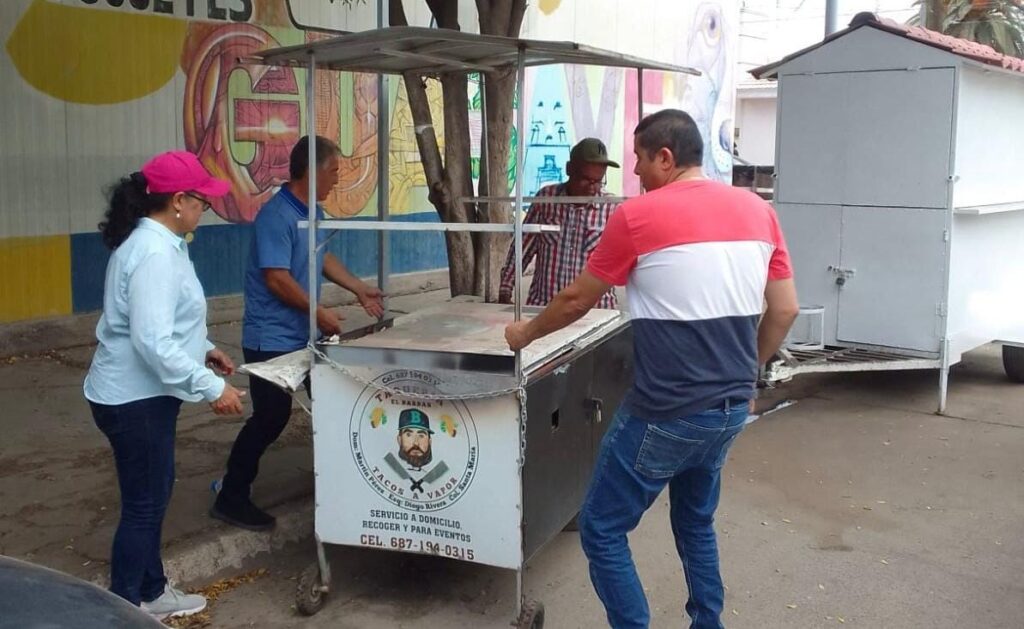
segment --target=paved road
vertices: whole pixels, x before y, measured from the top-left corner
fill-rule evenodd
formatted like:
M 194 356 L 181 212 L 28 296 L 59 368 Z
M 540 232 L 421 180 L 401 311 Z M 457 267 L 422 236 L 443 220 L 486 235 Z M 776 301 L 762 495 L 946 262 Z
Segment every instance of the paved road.
M 798 404 L 751 424 L 733 450 L 725 471 L 724 493 L 718 521 L 727 591 L 725 621 L 730 628 L 891 627 L 961 627 L 1020 629 L 1024 620 L 1024 386 L 1010 384 L 1002 374 L 997 347 L 974 352 L 953 373 L 949 417 L 933 415 L 937 374 L 930 372 L 861 374 L 849 376 L 805 377 L 772 394 L 800 400 Z M 303 619 L 292 608 L 295 577 L 314 557 L 310 543 L 280 551 L 245 568 L 266 567 L 268 575 L 224 594 L 212 609 L 212 627 L 508 628 L 514 591 L 511 573 L 442 559 L 336 547 L 330 553 L 337 580 L 335 592 L 319 615 Z M 603 627 L 603 611 L 591 590 L 576 533 L 562 533 L 528 566 L 527 592 L 545 602 L 549 629 Z M 684 585 L 667 521 L 667 496 L 662 496 L 631 538 L 654 614 L 653 627 L 681 627 Z

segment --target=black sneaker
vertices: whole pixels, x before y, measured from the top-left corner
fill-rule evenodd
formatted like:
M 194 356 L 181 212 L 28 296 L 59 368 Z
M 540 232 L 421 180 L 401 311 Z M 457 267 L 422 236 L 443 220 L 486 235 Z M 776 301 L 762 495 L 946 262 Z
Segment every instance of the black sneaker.
M 209 512 L 210 517 L 241 528 L 256 531 L 266 531 L 274 528 L 276 524 L 275 518 L 257 507 L 247 499 L 243 502 L 237 503 L 230 503 L 219 496 Z

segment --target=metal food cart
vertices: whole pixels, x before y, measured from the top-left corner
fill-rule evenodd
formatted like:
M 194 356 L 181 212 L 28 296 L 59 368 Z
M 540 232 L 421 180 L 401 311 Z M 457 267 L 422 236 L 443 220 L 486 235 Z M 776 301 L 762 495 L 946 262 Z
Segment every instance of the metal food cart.
M 513 233 L 516 264 L 514 302 L 512 306 L 456 300 L 388 321 L 373 334 L 335 343 L 310 344 L 318 562 L 306 569 L 299 580 L 296 603 L 302 614 L 318 612 L 332 583 L 324 544 L 339 544 L 442 556 L 516 571 L 515 623 L 520 627 L 543 627 L 543 604 L 524 599 L 523 564 L 573 519 L 584 497 L 595 455 L 605 428 L 601 411 L 616 408 L 631 378 L 632 346 L 628 317 L 616 311 L 594 310 L 576 323 L 518 353 L 507 350 L 503 327 L 539 311 L 522 305 L 522 233 L 549 231 L 558 227 L 522 224 L 522 208 L 535 199 L 523 197 L 522 177 L 516 177 L 515 196 L 468 199 L 473 203 L 513 203 L 514 224 L 317 220 L 299 222 L 310 238 L 310 294 L 315 294 L 317 231 L 325 229 L 481 231 Z M 442 73 L 516 71 L 519 94 L 523 93 L 525 68 L 549 64 L 602 65 L 637 69 L 641 116 L 644 69 L 699 74 L 696 70 L 564 42 L 535 41 L 413 27 L 390 27 L 261 52 L 246 60 L 257 64 L 402 75 L 408 80 Z M 315 135 L 314 72 L 307 72 L 307 135 Z M 310 339 L 317 338 L 315 300 L 310 300 Z M 524 145 L 516 145 L 517 172 L 523 172 Z M 524 105 L 517 110 L 518 128 L 524 128 Z M 315 178 L 310 178 L 309 198 L 317 199 Z M 593 198 L 562 198 L 563 202 L 579 203 Z M 315 163 L 314 142 L 310 142 L 310 164 Z

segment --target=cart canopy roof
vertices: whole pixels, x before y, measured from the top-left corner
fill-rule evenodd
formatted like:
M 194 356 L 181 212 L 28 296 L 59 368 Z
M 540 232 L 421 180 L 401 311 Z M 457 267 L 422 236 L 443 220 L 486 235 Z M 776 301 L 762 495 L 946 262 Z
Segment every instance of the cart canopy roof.
M 556 64 L 590 65 L 664 71 L 700 75 L 699 71 L 692 68 L 650 60 L 570 42 L 532 40 L 483 35 L 445 29 L 399 26 L 352 33 L 298 45 L 264 50 L 245 58 L 249 62 L 276 66 L 309 67 L 312 52 L 317 68 L 368 73 L 428 75 L 455 72 L 487 72 L 515 66 L 522 50 L 526 67 Z

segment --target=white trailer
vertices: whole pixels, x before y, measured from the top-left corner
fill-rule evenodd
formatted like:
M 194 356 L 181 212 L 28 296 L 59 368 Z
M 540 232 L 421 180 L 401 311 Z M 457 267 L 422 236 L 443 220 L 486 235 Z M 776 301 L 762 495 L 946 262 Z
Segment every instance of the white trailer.
M 1005 57 L 986 46 L 862 14 L 847 28 L 804 50 L 751 72 L 757 77 L 779 80 L 775 204 L 790 248 L 802 312 L 780 361 L 770 365 L 766 380 L 787 380 L 798 373 L 929 368 L 940 370 L 939 413 L 945 410 L 949 368 L 966 352 L 993 341 L 1004 343 L 1004 362 L 1009 378 L 1024 383 L 1024 115 L 1024 60 Z

